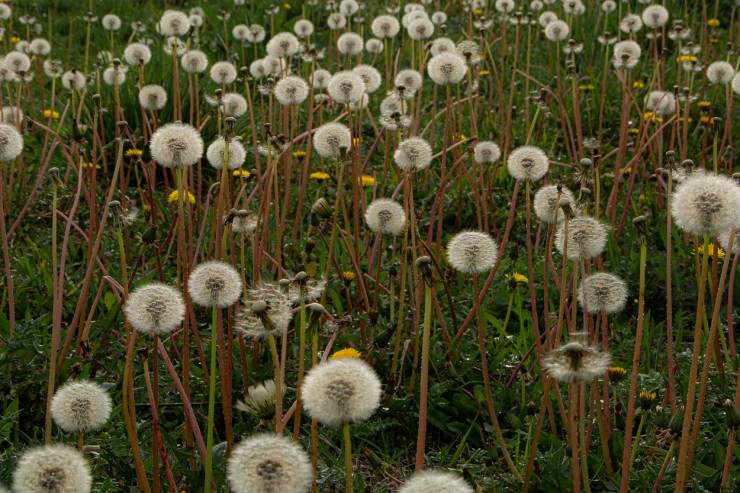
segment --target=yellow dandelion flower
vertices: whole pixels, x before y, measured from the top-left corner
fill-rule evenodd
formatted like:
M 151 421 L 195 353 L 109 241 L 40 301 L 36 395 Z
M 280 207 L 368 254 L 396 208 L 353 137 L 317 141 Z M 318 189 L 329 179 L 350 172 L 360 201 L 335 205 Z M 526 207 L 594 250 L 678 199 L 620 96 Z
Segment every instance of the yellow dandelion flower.
M 352 139 L 352 145 L 355 147 L 360 147 L 362 141 L 360 137 L 355 137 L 353 138 Z
M 662 123 L 663 122 L 663 118 L 657 116 L 652 112 L 647 112 L 643 115 L 643 119 L 646 121 L 650 121 L 658 123 Z
M 128 157 L 136 156 L 138 157 L 143 155 L 143 150 L 139 149 L 130 149 L 125 152 L 125 156 Z
M 477 9 L 472 12 L 476 15 L 481 15 L 483 14 L 483 10 L 481 9 Z
M 699 245 L 699 246 L 695 248 L 695 255 L 704 255 L 704 249 L 703 245 Z M 713 243 L 709 243 L 708 256 L 713 257 L 714 255 L 714 251 L 715 247 Z M 717 253 L 718 259 L 723 259 L 725 256 L 725 252 L 722 248 L 718 248 Z
M 610 366 L 608 370 L 609 378 L 617 381 L 622 379 L 627 376 L 627 371 L 625 368 L 617 366 Z
M 149 204 L 144 204 L 143 207 L 143 211 L 146 213 L 150 213 L 151 211 L 151 205 Z
M 315 179 L 321 181 L 328 180 L 330 177 L 329 173 L 328 173 L 321 171 L 317 171 L 319 172 L 314 172 L 310 174 L 310 179 Z
M 578 86 L 578 87 L 580 91 L 584 91 L 585 92 L 594 90 L 595 86 L 592 84 L 582 84 Z
M 291 4 L 287 2 L 283 4 L 284 11 L 285 10 L 291 10 L 292 8 Z
M 638 198 L 639 202 L 641 203 L 645 203 L 646 201 L 646 196 L 644 194 L 640 194 Z
M 304 151 L 295 151 L 291 154 L 296 158 L 303 158 L 306 156 L 306 152 Z
M 44 118 L 48 118 L 51 117 L 54 119 L 58 119 L 59 117 L 59 113 L 50 109 L 46 109 L 43 113 Z
M 657 393 L 655 392 L 641 391 L 639 395 L 640 405 L 643 410 L 649 410 L 652 406 L 653 403 L 657 397 Z
M 12 36 L 10 39 L 11 43 L 17 43 L 22 40 L 21 39 L 21 38 L 17 36 Z
M 680 63 L 683 62 L 693 62 L 698 61 L 698 57 L 691 55 L 682 55 L 677 58 L 676 61 Z
M 506 279 L 514 281 L 516 283 L 527 283 L 529 282 L 528 278 L 525 275 L 515 272 L 511 274 L 506 274 L 505 277 Z
M 331 355 L 330 359 L 353 358 L 360 358 L 362 353 L 353 348 L 345 348 L 335 352 Z
M 634 81 L 632 87 L 635 89 L 641 89 L 645 87 L 645 86 L 644 82 L 640 81 Z
M 178 201 L 179 197 L 179 195 L 178 190 L 174 190 L 173 192 L 169 194 L 168 199 L 168 203 L 174 203 Z M 196 201 L 195 197 L 192 193 L 188 191 L 187 194 L 187 198 L 190 203 L 190 204 L 194 205 Z
M 709 38 L 709 43 L 714 44 L 718 43 L 719 41 L 719 39 L 714 37 L 713 38 Z
M 461 134 L 457 134 L 453 135 L 453 140 L 454 142 L 458 142 L 466 140 L 466 136 L 464 134 L 460 133 Z
M 356 277 L 354 272 L 350 271 L 345 271 L 341 273 L 341 277 L 343 281 L 347 283 L 352 282 L 355 278 Z
M 713 123 L 713 119 L 714 117 L 706 115 L 700 117 L 700 122 L 706 124 L 711 124 Z
M 237 169 L 232 172 L 232 176 L 236 177 L 247 178 L 251 176 L 251 175 L 250 171 L 242 169 Z
M 100 169 L 101 167 L 101 165 L 96 163 L 95 164 L 88 162 L 84 162 L 83 161 L 82 166 L 84 169 Z
M 358 183 L 363 187 L 370 187 L 374 186 L 375 182 L 375 178 L 373 176 L 367 175 L 363 175 L 358 179 Z
M 639 129 L 637 128 L 630 128 L 628 131 L 628 133 L 633 134 L 637 134 L 639 133 Z
M 487 70 L 481 70 L 479 73 L 480 76 L 488 76 L 490 72 Z
M 693 122 L 693 118 L 689 117 L 687 120 L 685 117 L 679 117 L 678 120 L 680 122 L 688 121 L 688 123 L 692 123 Z
M 709 101 L 700 101 L 696 104 L 700 107 L 698 108 L 708 108 L 711 106 L 711 102 Z
M 707 25 L 711 27 L 716 27 L 720 25 L 720 23 L 719 19 L 714 18 L 707 20 Z

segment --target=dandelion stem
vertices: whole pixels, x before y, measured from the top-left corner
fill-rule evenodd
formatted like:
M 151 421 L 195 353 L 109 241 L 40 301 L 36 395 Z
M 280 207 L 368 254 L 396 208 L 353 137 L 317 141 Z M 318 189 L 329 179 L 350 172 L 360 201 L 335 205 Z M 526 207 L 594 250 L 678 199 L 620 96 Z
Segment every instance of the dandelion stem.
M 212 310 L 211 337 L 210 373 L 207 427 L 206 448 L 205 482 L 204 489 L 204 493 L 210 493 L 212 481 L 213 443 L 215 408 L 216 378 L 217 341 L 218 323 L 218 307 L 214 306 Z
M 422 341 L 422 351 L 420 393 L 419 416 L 415 469 L 417 473 L 424 468 L 424 462 L 426 438 L 428 393 L 428 382 L 429 360 L 432 305 L 432 292 L 431 279 L 427 280 L 425 277 L 425 302 L 423 327 L 421 328 L 423 332 Z
M 344 445 L 345 463 L 346 487 L 346 493 L 353 493 L 353 467 L 352 458 L 351 437 L 349 424 L 346 422 L 343 426 Z

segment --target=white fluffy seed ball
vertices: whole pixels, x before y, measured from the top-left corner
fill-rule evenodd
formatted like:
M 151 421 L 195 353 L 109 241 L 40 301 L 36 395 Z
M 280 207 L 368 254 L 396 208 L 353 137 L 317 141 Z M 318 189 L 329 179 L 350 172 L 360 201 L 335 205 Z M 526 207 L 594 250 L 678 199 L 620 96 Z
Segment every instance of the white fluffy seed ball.
M 382 77 L 379 71 L 374 67 L 362 64 L 355 67 L 352 71 L 361 77 L 365 85 L 365 90 L 367 94 L 375 92 L 380 86 L 382 82 Z
M 475 493 L 471 486 L 457 475 L 441 471 L 431 470 L 427 470 L 417 473 L 407 480 L 397 493 Z
M 126 71 L 123 65 L 116 67 L 108 67 L 103 73 L 103 79 L 106 84 L 110 86 L 121 85 L 125 82 L 126 76 Z
M 237 74 L 236 67 L 231 63 L 227 61 L 221 61 L 216 63 L 211 67 L 210 74 L 212 80 L 218 84 L 227 85 L 232 83 L 236 80 Z
M 734 67 L 730 63 L 722 61 L 718 61 L 709 65 L 706 71 L 707 77 L 712 84 L 726 85 L 731 82 L 735 74 Z
M 545 37 L 550 41 L 555 42 L 559 42 L 563 41 L 567 39 L 570 31 L 569 27 L 567 23 L 561 20 L 557 19 L 550 22 L 546 25 L 545 30 Z
M 245 97 L 238 93 L 225 93 L 222 98 L 223 111 L 225 116 L 230 117 L 239 118 L 245 114 L 248 108 L 247 105 L 247 101 Z
M 256 434 L 242 441 L 234 448 L 227 464 L 227 477 L 232 490 L 236 493 L 305 493 L 310 489 L 312 480 L 312 470 L 309 457 L 301 447 L 287 438 L 270 434 Z
M 341 55 L 349 55 L 353 56 L 358 55 L 362 52 L 364 45 L 364 40 L 359 34 L 351 32 L 346 32 L 339 36 L 337 40 L 337 49 Z
M 431 145 L 424 139 L 417 137 L 410 137 L 400 143 L 394 154 L 394 159 L 398 167 L 404 171 L 418 171 L 427 168 L 431 163 L 433 155 Z
M 646 7 L 642 14 L 642 19 L 645 25 L 653 29 L 658 29 L 665 25 L 669 19 L 669 12 L 663 5 L 652 5 L 647 7 Z
M 8 161 L 15 158 L 21 154 L 23 147 L 23 138 L 15 126 L 6 124 L 0 124 L 0 161 Z
M 456 84 L 460 83 L 467 73 L 468 68 L 464 59 L 455 53 L 450 52 L 441 54 L 432 58 L 427 65 L 427 71 L 431 79 L 436 83 L 441 85 L 452 84 Z
M 333 75 L 329 82 L 327 89 L 332 100 L 340 104 L 358 103 L 365 93 L 365 84 L 360 76 L 350 71 L 342 71 Z
M 130 295 L 127 302 L 123 308 L 124 313 L 131 326 L 142 333 L 162 336 L 173 332 L 183 321 L 185 314 L 185 304 L 181 294 L 177 289 L 166 284 L 157 282 L 152 282 L 136 288 Z
M 165 167 L 173 167 L 190 166 L 194 164 L 201 158 L 204 148 L 203 140 L 198 130 L 188 124 L 175 122 L 161 126 L 152 136 L 149 144 L 151 154 L 157 163 Z
M 325 158 L 331 158 L 335 159 L 340 157 L 341 152 L 341 148 L 345 148 L 349 149 L 351 145 L 351 134 L 348 127 L 339 123 L 329 123 L 323 125 L 317 129 L 313 136 L 313 141 L 314 147 L 318 154 Z
M 52 417 L 57 426 L 68 433 L 85 433 L 99 429 L 108 421 L 112 408 L 112 401 L 107 391 L 99 384 L 88 381 L 70 381 L 58 389 L 52 398 L 51 407 Z
M 222 170 L 224 161 L 226 142 L 224 138 L 220 136 L 210 144 L 206 152 L 206 157 L 213 168 Z M 246 159 L 246 151 L 240 140 L 236 139 L 231 139 L 229 143 L 227 169 L 232 170 L 240 168 L 244 163 Z
M 142 62 L 145 66 L 151 59 L 151 51 L 148 46 L 142 43 L 132 43 L 126 47 L 124 51 L 124 59 L 129 66 L 137 66 Z
M 468 231 L 459 233 L 452 238 L 447 247 L 447 258 L 449 263 L 456 271 L 468 274 L 475 274 L 490 271 L 498 257 L 498 247 L 495 241 L 488 234 L 477 231 Z
M 382 391 L 380 379 L 374 369 L 370 365 L 360 358 L 331 359 L 316 366 L 306 375 L 302 391 L 304 406 L 310 416 L 326 426 L 335 427 L 365 421 L 373 414 L 379 405 Z
M 146 85 L 140 89 L 138 97 L 141 106 L 146 110 L 161 110 L 166 104 L 168 99 L 166 90 L 162 86 L 156 85 Z
M 673 219 L 678 227 L 690 234 L 699 236 L 708 235 L 714 236 L 729 232 L 733 228 L 740 227 L 740 186 L 732 179 L 726 176 L 696 171 L 678 185 L 673 192 L 671 208 Z
M 64 73 L 62 77 L 62 84 L 65 89 L 70 90 L 75 90 L 79 91 L 83 90 L 86 84 L 86 78 L 84 74 L 75 70 L 71 70 Z
M 603 251 L 607 241 L 607 233 L 606 226 L 599 221 L 589 216 L 579 216 L 568 221 L 567 258 L 573 260 L 589 259 L 600 255 Z M 562 256 L 564 249 L 565 234 L 564 230 L 565 222 L 558 229 L 555 236 L 555 246 Z
M 290 105 L 293 106 L 301 104 L 308 97 L 309 89 L 308 85 L 302 78 L 295 76 L 289 76 L 283 78 L 278 81 L 274 88 L 274 94 L 279 104 L 286 106 Z
M 423 81 L 423 76 L 417 71 L 413 69 L 405 69 L 398 72 L 394 80 L 395 87 L 403 86 L 406 90 L 406 91 L 415 92 L 421 88 Z
M 82 453 L 71 447 L 64 445 L 54 444 L 30 449 L 22 455 L 13 474 L 12 490 L 16 493 L 87 493 L 91 492 L 92 479 L 90 467 Z
M 197 50 L 190 50 L 181 57 L 181 66 L 186 72 L 194 74 L 204 72 L 208 66 L 208 59 L 204 52 Z
M 269 55 L 278 58 L 287 58 L 297 54 L 301 47 L 300 42 L 294 34 L 287 32 L 281 32 L 272 37 L 268 42 L 266 46 L 266 50 Z
M 403 232 L 406 222 L 406 216 L 403 207 L 397 202 L 390 199 L 380 198 L 371 202 L 367 207 L 365 214 L 365 220 L 368 227 L 375 233 L 390 235 L 397 235 Z
M 395 37 L 400 30 L 400 24 L 396 17 L 389 15 L 380 15 L 373 20 L 371 27 L 372 32 L 375 37 L 381 39 L 386 39 Z
M 575 210 L 576 206 L 574 194 L 566 187 L 562 186 L 560 193 L 556 185 L 547 185 L 542 187 L 535 193 L 534 200 L 534 209 L 535 213 L 540 220 L 546 223 L 551 224 L 555 222 L 556 211 L 557 209 L 557 223 L 562 222 L 566 214 L 562 210 L 558 210 L 560 201 L 564 199 L 568 201 L 571 209 Z
M 234 267 L 224 262 L 214 260 L 199 264 L 190 274 L 188 286 L 188 290 L 193 302 L 200 306 L 208 308 L 226 308 L 234 304 L 240 297 L 242 288 L 241 277 Z
M 510 174 L 517 180 L 533 182 L 541 179 L 547 172 L 549 168 L 549 161 L 547 156 L 542 149 L 537 146 L 522 146 L 512 151 L 507 160 L 507 168 Z
M 474 159 L 476 163 L 483 164 L 494 163 L 500 158 L 501 154 L 499 146 L 495 143 L 491 141 L 479 141 L 474 148 Z
M 583 284 L 578 291 L 578 300 L 583 308 L 584 304 L 588 312 L 592 314 L 598 314 L 603 313 L 612 314 L 620 311 L 625 307 L 627 300 L 628 292 L 626 283 L 619 276 L 604 272 L 597 272 L 585 278 Z

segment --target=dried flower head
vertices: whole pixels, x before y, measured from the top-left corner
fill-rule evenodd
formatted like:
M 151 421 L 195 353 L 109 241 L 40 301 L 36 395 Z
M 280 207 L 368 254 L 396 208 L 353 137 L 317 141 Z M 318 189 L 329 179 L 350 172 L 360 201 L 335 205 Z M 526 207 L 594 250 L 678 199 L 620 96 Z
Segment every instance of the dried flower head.
M 431 145 L 425 140 L 419 137 L 410 137 L 399 144 L 394 154 L 394 158 L 395 162 L 400 169 L 406 171 L 419 171 L 427 168 L 431 163 L 433 155 Z
M 171 333 L 182 323 L 185 313 L 185 305 L 181 293 L 176 289 L 166 284 L 156 282 L 152 282 L 139 287 L 132 292 L 123 308 L 126 318 L 135 329 L 145 334 L 164 335 Z
M 75 449 L 65 445 L 54 444 L 27 450 L 21 457 L 13 474 L 13 491 L 17 493 L 87 493 L 91 492 L 92 479 L 90 467 L 83 454 Z
M 729 232 L 732 228 L 740 227 L 740 186 L 732 179 L 724 175 L 715 175 L 711 173 L 696 171 L 679 184 L 673 192 L 671 212 L 676 225 L 690 234 L 699 236 L 708 235 L 713 236 Z
M 494 163 L 500 158 L 501 154 L 499 146 L 495 143 L 491 141 L 479 141 L 474 148 L 474 159 L 476 163 L 483 164 Z
M 446 472 L 434 470 L 427 470 L 417 473 L 407 480 L 403 486 L 398 491 L 398 493 L 474 493 L 472 487 L 462 478 L 454 474 Z
M 88 381 L 70 381 L 56 391 L 51 401 L 51 412 L 54 422 L 63 430 L 68 433 L 84 433 L 100 429 L 105 424 L 109 417 L 112 409 L 112 401 L 107 391 L 99 384 Z
M 294 106 L 302 103 L 307 98 L 309 91 L 308 84 L 302 78 L 295 76 L 288 76 L 279 80 L 275 86 L 274 90 L 274 94 L 279 104 L 284 105 L 292 105 Z
M 210 144 L 206 152 L 206 157 L 213 168 L 222 170 L 224 162 L 226 150 L 226 142 L 224 137 L 220 136 Z M 244 164 L 246 157 L 246 151 L 240 139 L 232 138 L 229 142 L 227 169 L 232 170 L 239 168 Z
M 373 201 L 368 205 L 365 214 L 365 219 L 368 227 L 375 233 L 391 235 L 397 235 L 403 232 L 406 222 L 406 216 L 403 207 L 396 201 L 389 199 L 380 198 Z
M 313 136 L 313 141 L 314 147 L 318 154 L 323 157 L 336 159 L 340 157 L 342 148 L 348 149 L 351 145 L 351 135 L 348 127 L 339 123 L 329 123 L 323 125 L 317 129 Z
M 0 126 L 0 161 L 8 161 L 14 159 L 20 155 L 23 149 L 23 138 L 15 126 L 3 123 Z
M 507 160 L 507 168 L 512 177 L 518 180 L 532 182 L 540 180 L 547 172 L 549 168 L 549 161 L 547 156 L 541 148 L 534 146 L 529 145 L 519 147 L 511 152 Z
M 578 292 L 578 300 L 580 304 L 586 308 L 589 313 L 596 314 L 604 313 L 611 314 L 621 311 L 625 307 L 627 300 L 628 292 L 626 283 L 622 279 L 615 275 L 603 272 L 597 272 L 585 278 Z
M 604 224 L 590 216 L 579 216 L 568 221 L 567 258 L 573 260 L 589 259 L 601 254 L 606 244 L 607 238 L 607 230 Z M 564 228 L 564 223 L 558 229 L 555 236 L 555 245 L 558 251 L 563 255 L 565 237 Z
M 441 54 L 432 58 L 427 65 L 427 71 L 431 79 L 436 83 L 441 85 L 450 84 L 456 84 L 460 83 L 467 73 L 468 69 L 465 59 L 455 53 L 450 52 Z
M 235 233 L 245 233 L 247 234 L 252 233 L 256 230 L 258 222 L 257 217 L 246 210 L 237 210 L 232 221 L 232 231 Z
M 610 358 L 608 353 L 599 352 L 596 348 L 585 345 L 579 342 L 569 342 L 556 350 L 542 362 L 550 377 L 565 383 L 586 382 L 600 377 L 608 371 Z
M 539 219 L 546 223 L 550 224 L 556 221 L 555 213 L 559 206 L 561 199 L 567 200 L 572 210 L 575 210 L 576 206 L 574 195 L 567 187 L 562 186 L 559 193 L 557 185 L 547 185 L 542 187 L 535 193 L 534 202 L 534 207 L 535 213 Z M 565 215 L 562 210 L 558 210 L 557 221 L 560 222 L 564 219 Z
M 228 461 L 227 468 L 227 477 L 232 490 L 236 493 L 305 493 L 310 489 L 312 480 L 312 470 L 309 458 L 303 449 L 288 438 L 271 434 L 258 434 L 245 439 L 235 447 Z
M 447 258 L 450 265 L 457 271 L 467 274 L 475 274 L 490 271 L 498 257 L 498 247 L 495 241 L 486 233 L 475 231 L 468 231 L 459 233 L 452 238 L 447 247 Z
M 362 359 L 354 358 L 343 358 L 339 359 L 331 359 L 316 366 L 306 375 L 302 388 L 304 406 L 309 415 L 326 426 L 339 426 L 367 420 L 375 411 L 379 405 L 381 394 L 381 383 L 377 374 L 371 366 Z
M 161 110 L 165 105 L 168 99 L 166 90 L 162 86 L 156 85 L 146 85 L 140 89 L 138 97 L 141 107 L 146 110 Z
M 357 74 L 350 71 L 342 71 L 333 75 L 330 80 L 327 89 L 332 100 L 340 104 L 348 104 L 354 102 L 359 102 L 365 93 L 365 85 L 361 77 Z
M 197 129 L 188 124 L 176 122 L 164 125 L 155 131 L 149 143 L 151 155 L 157 163 L 165 167 L 181 167 L 193 165 L 202 157 L 204 145 L 202 138 Z
M 226 308 L 234 304 L 240 298 L 242 285 L 239 273 L 231 265 L 221 261 L 207 261 L 197 266 L 190 274 L 188 285 L 189 294 L 196 304 L 205 307 L 211 307 Z

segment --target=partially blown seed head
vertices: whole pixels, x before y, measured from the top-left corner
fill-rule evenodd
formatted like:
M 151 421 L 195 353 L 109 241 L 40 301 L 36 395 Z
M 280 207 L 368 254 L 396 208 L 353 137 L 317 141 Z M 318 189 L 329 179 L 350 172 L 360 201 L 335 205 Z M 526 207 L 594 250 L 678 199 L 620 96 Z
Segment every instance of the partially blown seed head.
M 606 373 L 609 367 L 610 358 L 608 353 L 599 352 L 596 348 L 585 345 L 579 342 L 569 342 L 556 350 L 542 362 L 550 377 L 564 383 L 587 382 L 599 377 Z

